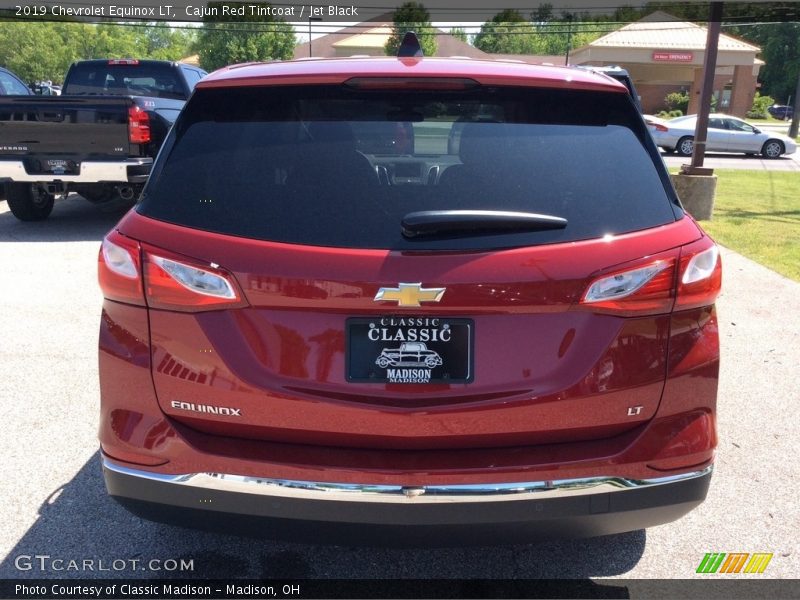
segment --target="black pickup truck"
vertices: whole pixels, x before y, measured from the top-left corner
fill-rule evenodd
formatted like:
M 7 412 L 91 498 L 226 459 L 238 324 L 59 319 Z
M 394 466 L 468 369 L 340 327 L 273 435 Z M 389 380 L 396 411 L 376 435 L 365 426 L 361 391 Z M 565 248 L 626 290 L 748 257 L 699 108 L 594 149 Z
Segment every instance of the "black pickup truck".
M 66 76 L 61 96 L 0 96 L 0 182 L 5 183 L 7 200 L 11 211 L 19 220 L 32 221 L 46 219 L 52 211 L 55 197 L 75 192 L 96 204 L 118 199 L 131 200 L 136 197 L 147 178 L 153 161 L 168 131 L 197 83 L 207 73 L 196 67 L 180 63 L 152 60 L 112 59 L 80 61 L 72 64 Z

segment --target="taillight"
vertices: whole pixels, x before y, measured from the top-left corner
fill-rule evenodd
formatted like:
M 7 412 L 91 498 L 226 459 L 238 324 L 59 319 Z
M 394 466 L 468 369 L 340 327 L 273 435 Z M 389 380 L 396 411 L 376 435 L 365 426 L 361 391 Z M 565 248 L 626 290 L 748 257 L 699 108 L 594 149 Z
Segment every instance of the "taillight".
M 675 274 L 675 259 L 671 257 L 663 257 L 639 264 L 634 268 L 621 269 L 595 279 L 588 288 L 581 302 L 590 309 L 627 314 L 656 314 L 669 311 L 672 305 Z
M 705 237 L 680 249 L 679 259 L 675 257 L 673 251 L 638 261 L 633 265 L 606 273 L 593 280 L 582 297 L 580 304 L 586 309 L 601 312 L 609 312 L 626 316 L 667 313 L 673 310 L 684 310 L 713 304 L 721 289 L 721 262 L 718 248 L 710 238 Z
M 678 281 L 678 287 L 675 310 L 682 310 L 712 305 L 721 291 L 722 275 L 721 258 L 718 247 L 709 237 L 705 237 L 684 247 L 680 259 L 680 277 Z
M 153 308 L 189 312 L 194 312 L 247 306 L 244 297 L 232 274 L 216 265 L 205 264 L 190 258 L 179 256 L 145 245 L 126 237 L 115 230 L 109 233 L 103 241 L 99 257 L 98 279 L 105 298 L 111 300 Z
M 653 125 L 657 131 L 666 132 L 670 130 L 667 126 L 660 124 L 654 123 Z
M 233 275 L 216 265 L 203 264 L 184 257 L 179 257 L 146 248 L 144 254 L 144 278 L 147 303 L 151 308 L 193 312 L 223 308 L 235 308 L 247 305 Z
M 115 301 L 138 305 L 146 305 L 142 286 L 140 248 L 139 243 L 124 236 L 114 230 L 109 233 L 103 240 L 98 259 L 98 278 L 101 289 L 105 297 Z
M 130 143 L 135 144 L 148 144 L 152 139 L 151 135 L 150 120 L 149 114 L 138 106 L 131 106 L 128 110 L 128 117 L 129 139 Z
M 107 64 L 112 66 L 127 65 L 139 65 L 139 59 L 110 59 Z

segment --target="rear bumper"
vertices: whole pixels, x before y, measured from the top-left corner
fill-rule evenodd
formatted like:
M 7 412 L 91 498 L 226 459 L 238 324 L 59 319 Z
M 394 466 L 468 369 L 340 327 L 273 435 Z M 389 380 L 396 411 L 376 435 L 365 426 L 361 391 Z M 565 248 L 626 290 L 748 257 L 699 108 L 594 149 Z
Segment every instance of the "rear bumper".
M 81 161 L 80 174 L 28 173 L 24 161 L 6 160 L 0 160 L 0 181 L 17 182 L 51 182 L 60 181 L 66 183 L 89 183 L 112 182 L 145 183 L 153 162 L 152 158 L 146 157 L 144 158 L 133 158 L 115 161 Z
M 635 530 L 674 521 L 705 500 L 713 467 L 678 475 L 642 480 L 607 477 L 523 483 L 412 487 L 321 483 L 258 478 L 211 473 L 167 475 L 129 468 L 103 457 L 103 469 L 108 493 L 134 513 L 152 520 L 244 534 L 347 545 L 357 543 L 388 545 L 409 543 L 444 546 L 464 543 L 483 544 L 525 542 L 541 538 L 599 536 Z

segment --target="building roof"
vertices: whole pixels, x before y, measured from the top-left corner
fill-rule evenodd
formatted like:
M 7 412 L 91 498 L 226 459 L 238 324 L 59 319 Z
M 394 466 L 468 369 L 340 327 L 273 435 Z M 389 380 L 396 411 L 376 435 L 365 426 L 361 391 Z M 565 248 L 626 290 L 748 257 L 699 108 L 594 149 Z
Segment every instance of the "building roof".
M 523 62 L 529 64 L 551 65 L 562 66 L 566 65 L 566 55 L 538 55 L 516 54 L 506 54 L 495 53 L 486 55 L 494 60 Z
M 601 37 L 583 47 L 646 48 L 696 50 L 705 50 L 707 37 L 707 28 L 690 22 L 681 21 L 673 16 L 661 11 L 657 11 L 637 21 Z M 720 34 L 718 47 L 720 51 L 760 52 L 760 48 L 728 35 Z
M 180 59 L 178 62 L 200 67 L 199 54 L 194 54 Z
M 391 34 L 393 23 L 391 14 L 384 14 L 364 22 L 350 26 L 312 40 L 310 48 L 307 41 L 296 46 L 294 52 L 294 58 L 321 57 L 329 58 L 339 56 L 351 49 L 354 54 L 366 54 L 383 57 L 385 44 Z M 443 57 L 459 56 L 463 57 L 487 59 L 490 55 L 448 34 L 442 30 L 436 29 L 437 38 L 437 49 L 436 56 Z
M 380 51 L 383 55 L 383 49 L 387 39 L 391 36 L 392 29 L 389 24 L 381 24 L 382 25 L 366 30 L 361 33 L 336 41 L 331 45 L 337 48 L 359 48 L 370 47 Z

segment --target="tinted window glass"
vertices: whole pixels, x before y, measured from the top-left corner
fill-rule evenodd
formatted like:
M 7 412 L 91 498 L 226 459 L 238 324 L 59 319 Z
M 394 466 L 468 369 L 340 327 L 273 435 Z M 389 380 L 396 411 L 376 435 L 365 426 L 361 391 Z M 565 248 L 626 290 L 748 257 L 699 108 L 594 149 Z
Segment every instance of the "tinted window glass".
M 87 94 L 136 95 L 177 99 L 184 99 L 186 95 L 176 72 L 170 65 L 164 64 L 141 63 L 136 65 L 95 63 L 91 62 L 77 65 L 70 71 L 67 85 L 64 94 Z
M 198 81 L 199 82 L 206 74 L 206 73 L 198 70 L 186 67 L 182 67 L 183 72 L 188 84 L 192 90 Z
M 0 94 L 7 95 L 30 95 L 30 90 L 22 83 L 10 74 L 0 70 Z
M 509 247 L 578 240 L 638 230 L 671 222 L 676 218 L 663 181 L 666 176 L 643 144 L 647 133 L 632 105 L 623 94 L 508 88 L 488 88 L 458 92 L 382 92 L 318 86 L 200 90 L 188 104 L 152 174 L 138 211 L 151 217 L 196 228 L 259 239 L 324 246 L 404 249 L 471 249 Z M 401 235 L 401 221 L 408 212 L 452 209 L 528 211 L 566 218 L 569 224 L 564 230 L 406 239 Z
M 734 131 L 743 131 L 749 133 L 753 131 L 753 127 L 745 122 L 734 119 L 728 119 L 727 122 L 730 129 Z

